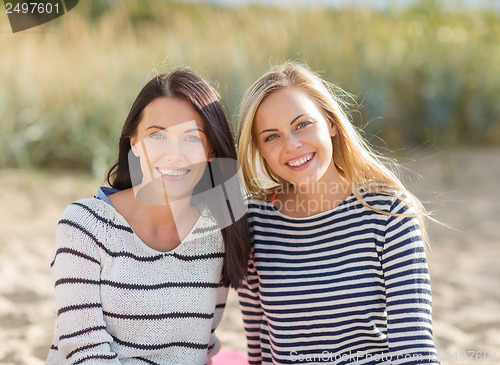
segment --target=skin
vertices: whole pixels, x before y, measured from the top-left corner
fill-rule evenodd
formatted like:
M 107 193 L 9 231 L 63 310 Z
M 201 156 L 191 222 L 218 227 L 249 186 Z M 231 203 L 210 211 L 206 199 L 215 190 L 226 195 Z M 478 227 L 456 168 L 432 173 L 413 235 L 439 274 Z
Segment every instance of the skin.
M 205 126 L 202 119 L 189 102 L 178 98 L 162 97 L 154 100 L 143 110 L 141 119 L 135 133 L 130 139 L 133 153 L 140 158 L 143 181 L 138 187 L 127 189 L 111 195 L 109 199 L 115 208 L 127 221 L 133 230 L 146 245 L 161 252 L 169 251 L 178 246 L 191 230 L 199 216 L 198 210 L 190 205 L 190 196 L 196 184 L 202 176 L 207 160 L 211 158 L 210 147 L 205 131 Z
M 277 208 L 283 213 L 292 216 L 301 217 L 314 215 L 334 208 L 344 200 L 351 193 L 345 181 L 339 174 L 333 162 L 333 148 L 331 138 L 336 135 L 337 129 L 334 124 L 330 122 L 320 107 L 303 90 L 293 87 L 287 87 L 271 94 L 264 99 L 257 110 L 254 121 L 253 132 L 256 137 L 258 150 L 275 173 L 290 184 L 289 188 L 280 190 L 274 203 Z

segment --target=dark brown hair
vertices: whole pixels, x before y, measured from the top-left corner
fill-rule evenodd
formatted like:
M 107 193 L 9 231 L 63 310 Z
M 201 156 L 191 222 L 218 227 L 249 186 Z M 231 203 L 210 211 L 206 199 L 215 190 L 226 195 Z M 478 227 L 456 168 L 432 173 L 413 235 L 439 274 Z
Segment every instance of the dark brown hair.
M 200 76 L 188 68 L 181 68 L 166 74 L 157 75 L 145 85 L 138 95 L 132 106 L 124 124 L 119 141 L 118 161 L 108 170 L 107 179 L 110 186 L 116 189 L 123 190 L 132 187 L 129 160 L 129 153 L 131 149 L 130 137 L 134 135 L 141 118 L 143 109 L 158 97 L 174 97 L 188 101 L 202 118 L 205 124 L 207 136 L 216 159 L 229 159 L 236 161 L 236 151 L 232 135 L 225 112 L 217 92 Z M 250 246 L 250 238 L 246 214 L 231 225 L 221 229 L 225 247 L 225 252 L 222 283 L 227 286 L 239 287 L 246 275 Z M 225 168 L 216 175 L 220 176 L 236 175 L 236 164 L 233 172 Z M 208 164 L 210 168 L 210 175 L 218 164 Z M 211 207 L 209 202 L 208 208 L 213 212 L 217 210 L 215 206 Z M 243 199 L 239 193 L 241 201 L 236 203 L 243 205 Z M 140 163 L 131 159 L 130 163 Z M 240 186 L 235 187 L 240 192 Z

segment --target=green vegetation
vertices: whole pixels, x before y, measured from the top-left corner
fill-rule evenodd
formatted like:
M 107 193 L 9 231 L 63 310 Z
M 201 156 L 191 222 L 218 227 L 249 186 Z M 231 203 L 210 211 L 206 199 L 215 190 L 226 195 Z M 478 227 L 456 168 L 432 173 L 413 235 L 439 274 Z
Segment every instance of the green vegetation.
M 180 66 L 190 66 L 209 79 L 214 80 L 234 121 L 242 94 L 252 82 L 272 65 L 290 59 L 304 61 L 330 81 L 356 95 L 360 105 L 353 117 L 355 123 L 364 128 L 367 135 L 380 137 L 392 148 L 422 145 L 428 146 L 491 145 L 500 144 L 500 14 L 481 11 L 451 12 L 441 9 L 437 1 L 423 1 L 412 8 L 381 13 L 372 10 L 309 8 L 224 7 L 201 3 L 191 4 L 156 0 L 98 1 L 86 0 L 60 19 L 29 31 L 11 34 L 6 15 L 0 16 L 0 120 L 0 167 L 49 168 L 72 168 L 100 176 L 116 157 L 116 143 L 126 114 L 139 90 L 154 73 Z

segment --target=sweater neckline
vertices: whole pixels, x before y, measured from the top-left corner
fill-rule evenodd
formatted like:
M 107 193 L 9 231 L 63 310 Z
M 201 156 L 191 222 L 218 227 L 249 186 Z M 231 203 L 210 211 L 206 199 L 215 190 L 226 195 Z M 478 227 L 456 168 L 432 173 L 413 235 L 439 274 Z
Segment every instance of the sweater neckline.
M 176 247 L 171 250 L 165 251 L 156 250 L 145 243 L 139 236 L 124 217 L 119 213 L 111 203 L 107 197 L 112 194 L 106 194 L 106 199 L 104 199 L 100 196 L 95 196 L 94 198 L 104 205 L 105 209 L 109 209 L 113 215 L 115 219 L 119 220 L 120 224 L 128 228 L 132 231 L 135 242 L 139 244 L 141 248 L 150 254 L 155 255 L 164 255 L 173 254 L 182 249 L 188 242 L 193 240 L 194 231 L 202 224 L 203 220 L 208 219 L 210 214 L 206 207 L 200 214 L 200 215 L 187 235 L 180 242 Z M 113 192 L 117 192 L 117 190 Z

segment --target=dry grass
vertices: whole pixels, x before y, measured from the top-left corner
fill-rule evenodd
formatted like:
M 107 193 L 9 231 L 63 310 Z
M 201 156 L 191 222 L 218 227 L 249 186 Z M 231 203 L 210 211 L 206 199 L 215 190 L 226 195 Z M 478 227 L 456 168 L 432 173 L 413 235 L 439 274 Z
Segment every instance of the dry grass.
M 79 4 L 74 10 L 57 20 L 32 30 L 14 34 L 10 33 L 6 17 L 0 17 L 0 46 L 2 50 L 0 61 L 0 167 L 70 168 L 90 172 L 100 177 L 116 155 L 115 146 L 122 123 L 135 96 L 152 74 L 180 65 L 192 67 L 209 79 L 215 80 L 231 115 L 235 113 L 244 90 L 271 65 L 290 59 L 303 60 L 329 80 L 358 96 L 363 106 L 354 117 L 356 124 L 366 124 L 367 134 L 380 136 L 392 147 L 414 144 L 456 145 L 473 143 L 500 144 L 500 85 L 494 76 L 499 74 L 500 56 L 500 20 L 498 14 L 475 11 L 451 13 L 441 10 L 437 2 L 423 1 L 411 9 L 383 13 L 345 8 L 339 11 L 317 7 L 307 8 L 223 7 L 206 4 L 186 4 L 167 1 L 144 1 L 108 2 L 90 0 Z

